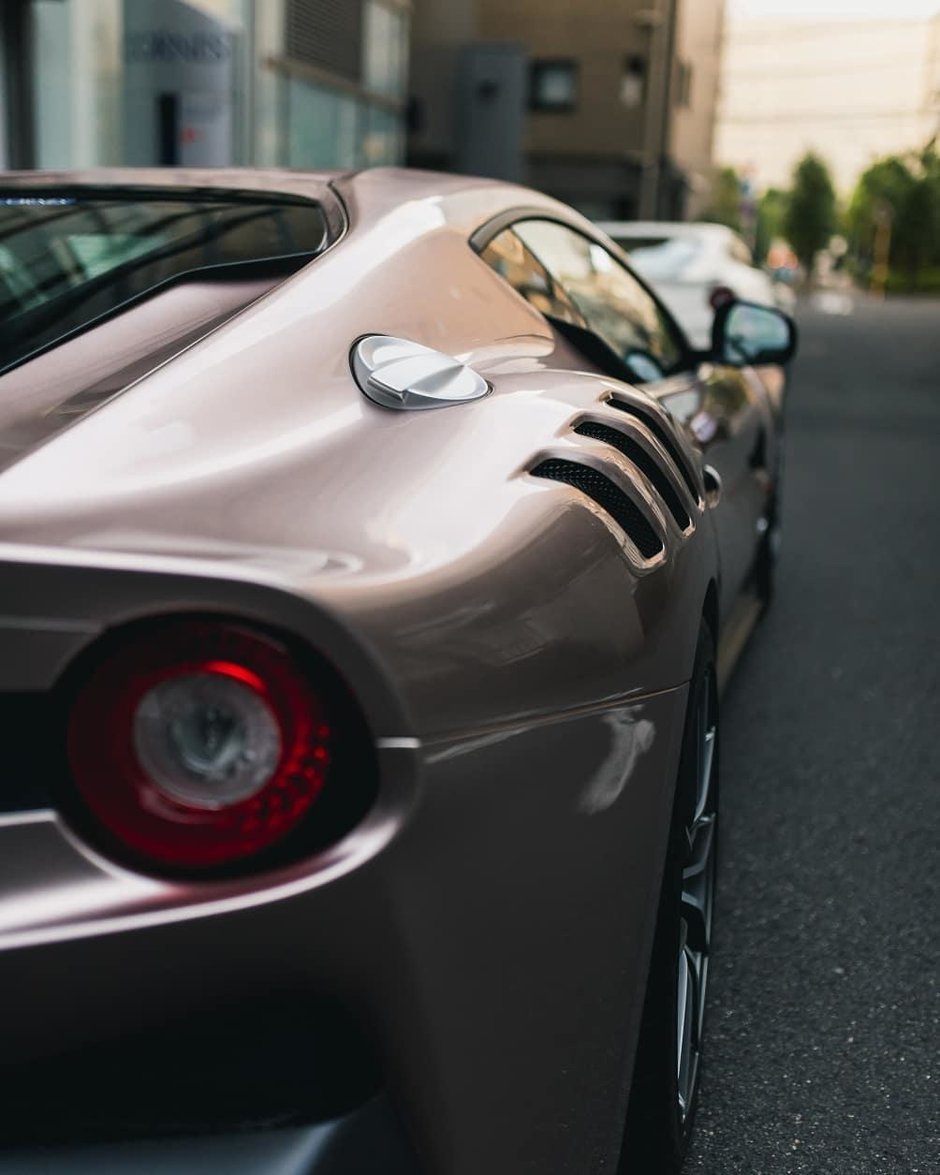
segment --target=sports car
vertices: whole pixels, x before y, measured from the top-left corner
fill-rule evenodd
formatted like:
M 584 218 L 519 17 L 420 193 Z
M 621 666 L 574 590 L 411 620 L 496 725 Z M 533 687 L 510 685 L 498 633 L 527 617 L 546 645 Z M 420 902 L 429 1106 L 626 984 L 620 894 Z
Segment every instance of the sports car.
M 0 1172 L 187 1171 L 480 1175 L 677 1172 L 689 1143 L 699 1083 L 718 838 L 719 690 L 771 590 L 778 532 L 784 368 L 795 350 L 794 325 L 779 311 L 732 301 L 719 309 L 708 348 L 696 351 L 614 244 L 576 212 L 534 191 L 494 181 L 381 169 L 354 174 L 174 170 L 7 174 L 0 185 L 0 1031 Z

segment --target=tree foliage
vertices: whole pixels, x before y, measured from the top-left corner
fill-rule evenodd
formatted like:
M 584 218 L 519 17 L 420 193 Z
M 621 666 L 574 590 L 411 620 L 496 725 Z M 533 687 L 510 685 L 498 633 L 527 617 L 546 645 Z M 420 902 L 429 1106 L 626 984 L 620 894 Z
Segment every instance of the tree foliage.
M 836 228 L 837 222 L 836 198 L 828 168 L 822 159 L 813 153 L 808 153 L 798 163 L 794 171 L 792 184 L 783 219 L 783 229 L 787 239 L 808 274 L 812 273 L 815 257 L 828 243 Z
M 761 196 L 758 204 L 755 249 L 755 259 L 760 263 L 764 262 L 771 247 L 775 240 L 784 236 L 784 225 L 789 199 L 789 193 L 779 188 L 769 188 Z
M 711 222 L 723 224 L 737 232 L 741 232 L 741 179 L 734 167 L 722 167 L 715 175 L 712 187 L 710 202 L 703 215 L 703 219 Z
M 890 224 L 890 267 L 903 275 L 907 285 L 916 286 L 920 272 L 930 266 L 940 266 L 940 155 L 932 143 L 925 151 L 886 157 L 877 161 L 865 171 L 858 181 L 847 211 L 847 229 L 853 249 L 863 271 L 871 264 L 877 224 L 886 217 Z

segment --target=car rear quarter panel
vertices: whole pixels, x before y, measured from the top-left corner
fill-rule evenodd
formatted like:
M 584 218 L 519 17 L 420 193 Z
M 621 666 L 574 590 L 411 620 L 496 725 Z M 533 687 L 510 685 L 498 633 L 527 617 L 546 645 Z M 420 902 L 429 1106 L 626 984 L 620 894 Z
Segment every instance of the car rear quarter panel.
M 380 666 L 317 608 L 269 587 L 158 571 L 43 566 L 32 561 L 4 575 L 4 607 L 17 607 L 25 627 L 66 634 L 33 681 L 45 681 L 105 619 L 212 607 L 289 629 L 342 663 L 380 736 L 381 800 L 362 827 L 328 853 L 275 874 L 224 883 L 169 883 L 106 861 L 59 817 L 2 828 L 0 963 L 4 988 L 17 994 L 0 1012 L 6 1065 L 110 1039 L 277 990 L 335 995 L 350 1003 L 373 1039 L 404 1117 L 431 1171 L 580 1172 L 603 1168 L 614 1153 L 636 1026 L 685 698 L 684 688 L 509 721 L 488 730 L 415 739 Z
M 665 557 L 647 567 L 615 525 L 578 492 L 528 474 L 542 452 L 599 458 L 596 444 L 570 432 L 584 412 L 618 423 L 606 396 L 637 394 L 590 373 L 466 246 L 470 230 L 505 194 L 399 201 L 367 184 L 349 202 L 354 231 L 328 255 L 189 350 L 0 475 L 0 691 L 47 690 L 97 635 L 142 617 L 190 611 L 226 613 L 280 628 L 324 654 L 352 686 L 379 749 L 379 801 L 362 826 L 320 856 L 263 876 L 219 882 L 168 882 L 108 860 L 52 812 L 0 827 L 0 983 L 18 996 L 0 1008 L 5 1064 L 83 1044 L 254 993 L 287 989 L 341 993 L 368 1026 L 420 1151 L 433 1172 L 573 1175 L 612 1168 L 641 1000 L 693 649 L 716 559 L 707 513 L 681 536 L 653 500 L 646 502 L 664 533 Z M 473 405 L 410 416 L 382 410 L 361 397 L 348 372 L 349 345 L 367 331 L 400 334 L 466 357 L 495 385 L 492 396 Z M 638 481 L 628 462 L 606 452 L 602 458 L 626 486 Z
M 570 433 L 578 414 L 590 410 L 620 422 L 602 403 L 617 385 L 582 370 L 542 319 L 468 248 L 467 229 L 507 196 L 495 185 L 401 203 L 392 185 L 363 180 L 350 201 L 351 230 L 330 252 L 212 334 L 5 470 L 0 481 L 0 542 L 84 552 L 209 562 L 230 578 L 266 576 L 353 626 L 397 683 L 414 728 L 423 736 L 675 686 L 688 678 L 701 604 L 714 569 L 706 519 L 687 541 L 671 533 L 660 506 L 649 504 L 666 534 L 667 556 L 655 569 L 637 567 L 615 527 L 578 492 L 532 479 L 526 471 L 547 450 L 590 453 L 593 443 Z M 401 335 L 465 358 L 494 384 L 493 395 L 474 404 L 419 414 L 390 412 L 367 401 L 352 382 L 347 354 L 356 337 L 375 331 Z M 614 453 L 608 460 L 632 486 L 636 474 Z M 476 687 L 481 672 L 500 684 L 496 690 Z M 456 703 L 447 681 L 464 683 Z

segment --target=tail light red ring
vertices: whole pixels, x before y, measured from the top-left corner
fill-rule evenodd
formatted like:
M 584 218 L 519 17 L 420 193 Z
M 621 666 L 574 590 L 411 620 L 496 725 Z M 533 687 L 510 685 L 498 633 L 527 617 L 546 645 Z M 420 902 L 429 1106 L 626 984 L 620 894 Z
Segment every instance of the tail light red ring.
M 333 732 L 327 702 L 277 641 L 238 624 L 182 619 L 162 622 L 136 634 L 95 668 L 74 701 L 68 722 L 68 756 L 75 787 L 92 820 L 136 858 L 148 864 L 190 870 L 207 870 L 249 859 L 281 842 L 300 825 L 324 789 L 332 755 Z M 230 739 L 229 759 L 251 768 L 234 782 L 200 769 L 200 755 L 185 755 L 186 738 L 209 758 L 224 736 Z

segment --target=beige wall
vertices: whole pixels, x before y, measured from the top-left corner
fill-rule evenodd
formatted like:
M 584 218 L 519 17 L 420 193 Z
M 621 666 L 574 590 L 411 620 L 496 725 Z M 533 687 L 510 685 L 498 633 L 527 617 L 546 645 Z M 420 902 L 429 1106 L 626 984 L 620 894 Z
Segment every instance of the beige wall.
M 740 168 L 751 168 L 758 187 L 787 185 L 794 163 L 808 150 L 815 150 L 829 162 L 837 189 L 848 194 L 861 171 L 878 156 L 923 146 L 940 128 L 940 14 L 931 20 L 885 20 L 815 24 L 804 21 L 728 21 L 723 88 L 716 140 L 716 160 Z
M 529 113 L 526 147 L 535 153 L 608 155 L 637 152 L 642 148 L 643 108 L 630 110 L 619 100 L 625 56 L 649 51 L 649 32 L 636 24 L 636 12 L 655 5 L 629 0 L 479 0 L 480 36 L 486 40 L 504 40 L 524 42 L 531 58 L 572 58 L 579 63 L 579 89 L 577 109 L 569 113 Z
M 412 136 L 413 155 L 427 165 L 446 166 L 448 152 L 453 159 L 456 129 L 454 79 L 461 44 L 472 42 L 507 42 L 522 46 L 530 61 L 567 57 L 578 64 L 578 100 L 572 112 L 527 112 L 523 146 L 531 180 L 575 202 L 627 193 L 641 212 L 658 162 L 658 146 L 664 139 L 671 169 L 688 173 L 692 187 L 691 212 L 698 212 L 707 195 L 717 97 L 725 0 L 413 0 L 413 92 L 420 98 L 421 126 Z M 649 101 L 634 106 L 624 101 L 623 87 L 626 59 L 635 55 L 647 61 L 646 91 Z M 689 106 L 675 107 L 679 60 L 691 66 Z M 679 15 L 673 31 L 668 18 L 674 7 Z M 670 111 L 663 106 L 668 83 L 671 90 Z

